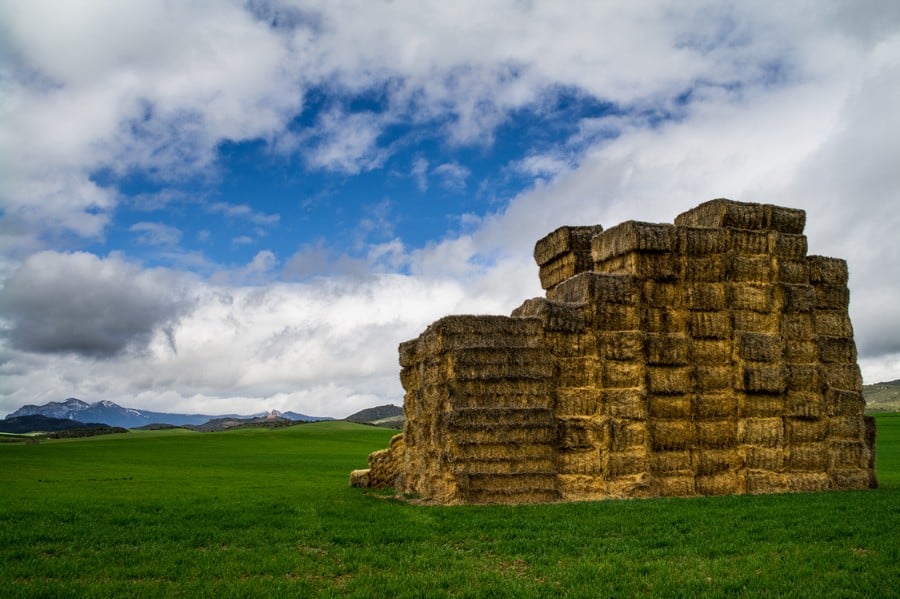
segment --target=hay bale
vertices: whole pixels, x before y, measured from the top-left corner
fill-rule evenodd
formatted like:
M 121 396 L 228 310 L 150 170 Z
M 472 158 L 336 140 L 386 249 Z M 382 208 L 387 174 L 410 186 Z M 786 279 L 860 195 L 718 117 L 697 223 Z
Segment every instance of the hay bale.
M 648 451 L 643 448 L 624 451 L 615 451 L 605 452 L 602 457 L 603 467 L 603 472 L 610 482 L 615 478 L 627 475 L 642 475 L 649 471 L 649 458 Z
M 823 443 L 814 442 L 810 443 L 793 443 L 788 447 L 787 464 L 788 469 L 792 471 L 808 471 L 823 472 L 828 468 L 829 454 L 827 445 Z
M 542 238 L 535 244 L 534 253 L 534 258 L 538 266 L 542 266 L 563 255 L 572 254 L 585 256 L 589 268 L 590 266 L 591 240 L 593 236 L 603 231 L 601 224 L 591 226 L 562 226 Z
M 569 475 L 574 474 L 598 477 L 602 476 L 602 464 L 599 451 L 574 450 L 562 448 L 558 455 L 552 469 L 555 473 L 562 475 Z
M 664 497 L 668 496 L 679 497 L 690 496 L 696 494 L 695 490 L 694 477 L 690 474 L 674 474 L 654 477 L 652 486 L 654 495 Z
M 665 367 L 647 366 L 647 390 L 654 394 L 680 395 L 689 392 L 692 388 L 691 369 L 686 367 Z
M 695 440 L 693 427 L 690 421 L 681 419 L 677 420 L 652 420 L 649 427 L 651 448 L 655 451 L 664 451 L 684 449 L 688 449 L 694 445 Z
M 601 303 L 596 306 L 595 312 L 595 316 L 592 326 L 597 332 L 614 331 L 625 331 L 638 330 L 640 327 L 640 315 L 636 306 L 607 303 Z
M 652 418 L 675 419 L 673 418 L 690 419 L 692 412 L 692 403 L 691 396 L 685 395 L 651 395 L 649 398 L 649 413 Z
M 598 351 L 601 356 L 608 360 L 621 361 L 631 361 L 639 359 L 643 356 L 644 338 L 643 334 L 638 331 L 619 331 L 615 332 L 598 334 Z
M 730 364 L 732 352 L 732 344 L 730 340 L 726 339 L 698 339 L 694 338 L 691 344 L 691 360 L 693 364 L 700 365 L 719 365 Z
M 822 310 L 836 310 L 845 311 L 848 309 L 850 296 L 849 289 L 843 285 L 818 284 L 813 286 L 814 294 L 814 302 L 815 308 Z
M 701 366 L 694 368 L 694 378 L 696 391 L 705 392 L 730 389 L 733 388 L 733 370 L 731 366 Z
M 669 308 L 648 308 L 644 310 L 642 321 L 643 329 L 648 333 L 687 333 L 688 311 Z
M 783 365 L 779 363 L 771 364 L 758 363 L 750 365 L 743 366 L 743 372 L 741 389 L 750 393 L 764 393 L 781 394 L 786 391 L 786 382 L 785 369 Z
M 735 331 L 753 332 L 771 334 L 778 334 L 782 319 L 778 312 L 764 313 L 747 310 L 736 310 L 732 312 L 732 326 Z
M 737 343 L 738 355 L 744 360 L 759 362 L 779 362 L 782 358 L 782 345 L 780 336 L 767 334 L 742 332 L 737 335 Z
M 738 421 L 738 437 L 741 444 L 765 447 L 779 447 L 783 445 L 784 441 L 784 423 L 781 417 L 770 417 L 768 418 L 745 418 Z
M 801 234 L 789 234 L 773 231 L 768 234 L 769 245 L 768 249 L 768 253 L 774 257 L 786 259 L 805 259 L 808 251 L 808 242 L 806 236 Z
M 711 256 L 694 257 L 684 262 L 683 275 L 685 281 L 708 282 L 719 282 L 724 280 L 727 262 L 724 255 L 709 255 Z
M 836 388 L 828 388 L 824 395 L 824 411 L 829 416 L 840 416 L 861 415 L 864 409 L 865 403 L 861 390 L 848 390 Z
M 828 435 L 831 439 L 854 440 L 864 439 L 865 429 L 865 422 L 861 416 L 851 415 L 853 416 L 833 416 L 828 419 Z
M 578 501 L 595 500 L 608 498 L 608 494 L 605 480 L 596 476 L 590 475 L 568 474 L 560 474 L 558 477 L 558 488 L 562 501 Z
M 562 450 L 570 450 L 593 449 L 595 446 L 595 425 L 588 417 L 567 417 L 557 419 L 557 441 L 558 447 Z
M 562 283 L 548 293 L 548 298 L 555 301 L 577 303 L 636 304 L 639 293 L 634 279 L 631 275 L 610 274 L 591 272 L 579 274 Z
M 683 334 L 659 333 L 649 333 L 645 335 L 646 363 L 652 365 L 681 366 L 689 364 L 689 337 Z
M 832 337 L 821 335 L 818 339 L 819 352 L 821 361 L 827 363 L 855 364 L 857 361 L 857 353 L 855 344 L 852 338 L 842 337 Z
M 815 334 L 819 336 L 837 337 L 852 338 L 853 332 L 849 317 L 846 311 L 826 310 L 815 310 L 814 315 Z
M 876 488 L 877 484 L 872 471 L 864 469 L 842 469 L 829 472 L 831 483 L 831 488 L 839 490 L 860 490 L 872 488 Z
M 694 400 L 694 411 L 697 418 L 707 419 L 726 418 L 733 418 L 737 416 L 738 402 L 731 391 L 723 393 L 699 393 Z
M 624 362 L 606 361 L 601 363 L 601 387 L 605 389 L 632 388 L 643 386 L 644 380 L 644 366 L 638 362 Z
M 708 448 L 706 449 L 694 450 L 692 454 L 692 465 L 695 472 L 698 476 L 705 476 L 730 471 L 736 471 L 743 467 L 743 459 L 740 452 L 735 448 L 726 448 L 714 449 Z
M 721 419 L 723 420 L 704 420 L 695 422 L 696 445 L 701 448 L 722 448 L 731 447 L 735 445 L 737 441 L 737 421 Z
M 644 281 L 642 285 L 642 293 L 641 297 L 645 305 L 652 307 L 663 308 L 680 308 L 682 303 L 682 285 L 671 281 L 651 281 Z
M 742 310 L 763 313 L 767 313 L 771 312 L 774 306 L 774 288 L 772 285 L 760 283 L 732 283 L 728 285 L 730 307 L 735 310 Z
M 733 471 L 727 471 L 710 475 L 699 475 L 695 477 L 695 488 L 697 493 L 701 495 L 719 495 L 738 494 L 743 492 L 743 478 Z
M 827 473 L 821 472 L 793 472 L 784 474 L 788 492 L 815 492 L 827 490 L 831 488 L 831 478 Z
M 748 446 L 741 446 L 738 450 L 743 457 L 743 465 L 749 470 L 779 472 L 783 470 L 785 461 L 785 451 L 781 448 L 763 447 L 746 445 Z
M 769 233 L 766 231 L 739 229 L 732 229 L 728 231 L 728 251 L 733 254 L 735 258 L 744 259 L 748 258 L 752 255 L 757 255 L 767 258 L 769 253 Z
M 656 224 L 633 221 L 628 221 L 599 233 L 592 238 L 592 251 L 594 263 L 602 262 L 610 258 L 636 252 L 671 252 L 677 249 L 678 235 L 675 226 L 668 224 Z
M 728 265 L 727 276 L 729 280 L 736 282 L 761 282 L 768 283 L 773 279 L 772 260 L 770 256 L 766 255 L 752 255 L 736 254 L 731 259 Z
M 697 257 L 703 257 L 712 254 L 718 254 L 726 252 L 728 248 L 728 232 L 722 229 L 700 228 L 683 226 L 679 226 L 681 250 L 683 254 L 692 258 Z
M 785 401 L 784 397 L 780 395 L 747 393 L 740 395 L 738 399 L 740 416 L 747 418 L 763 418 L 779 416 L 783 415 L 785 407 Z
M 350 472 L 349 484 L 351 487 L 364 488 L 370 487 L 370 481 L 369 477 L 370 469 L 357 469 Z
M 783 284 L 777 286 L 780 291 L 781 298 L 782 310 L 786 312 L 809 312 L 813 310 L 816 304 L 815 293 L 815 289 L 813 286 L 804 284 Z
M 609 436 L 607 448 L 609 451 L 620 452 L 644 447 L 648 444 L 649 436 L 648 427 L 646 421 L 638 421 L 613 418 L 609 419 L 608 434 Z
M 587 416 L 599 414 L 602 401 L 602 391 L 596 388 L 559 388 L 557 396 L 556 413 L 562 416 L 582 415 Z
M 842 259 L 819 256 L 807 256 L 807 262 L 809 269 L 809 281 L 814 284 L 824 284 L 846 286 L 848 282 L 848 270 L 846 261 Z
M 827 419 L 787 418 L 785 424 L 788 439 L 791 444 L 814 443 L 823 441 L 826 437 L 828 433 L 828 423 Z
M 677 473 L 686 474 L 691 478 L 693 474 L 692 467 L 692 455 L 690 450 L 676 450 L 674 451 L 656 451 L 651 454 L 650 471 L 656 475 Z
M 788 385 L 789 389 L 791 388 L 790 373 L 790 363 L 805 363 L 814 362 L 819 358 L 818 345 L 815 341 L 805 340 L 788 340 L 784 341 L 784 358 L 786 363 L 788 363 L 789 377 Z
M 820 418 L 823 414 L 823 398 L 821 393 L 808 391 L 788 391 L 785 409 L 785 416 L 811 420 Z
M 738 202 L 722 198 L 706 202 L 676 217 L 675 224 L 680 226 L 763 230 L 772 230 L 792 234 L 801 234 L 805 226 L 805 211 L 766 204 L 755 204 Z
M 809 268 L 806 259 L 790 259 L 774 257 L 772 263 L 774 281 L 791 284 L 809 284 Z
M 692 310 L 718 311 L 726 309 L 727 304 L 727 296 L 725 283 L 718 283 L 692 282 L 684 285 L 684 291 L 686 307 Z
M 637 474 L 625 475 L 612 478 L 607 483 L 607 492 L 609 497 L 624 498 L 635 498 L 650 497 L 654 495 L 655 481 L 645 472 Z
M 862 380 L 858 364 L 826 364 L 822 366 L 821 370 L 824 381 L 827 388 L 833 388 L 851 390 L 861 390 L 862 384 Z
M 643 420 L 648 417 L 647 396 L 641 388 L 629 388 L 619 389 L 604 387 L 601 392 L 603 409 L 608 417 L 626 419 Z
M 806 391 L 814 393 L 820 393 L 823 387 L 822 383 L 821 368 L 816 364 L 786 364 L 786 378 L 787 388 L 792 391 Z
M 781 330 L 784 337 L 790 340 L 811 340 L 815 338 L 815 328 L 812 313 L 786 313 L 782 315 L 781 324 Z

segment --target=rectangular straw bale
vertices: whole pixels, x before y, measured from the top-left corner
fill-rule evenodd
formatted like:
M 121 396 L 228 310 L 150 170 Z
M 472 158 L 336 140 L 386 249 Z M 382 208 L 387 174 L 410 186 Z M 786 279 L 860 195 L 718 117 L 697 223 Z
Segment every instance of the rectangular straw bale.
M 533 460 L 481 459 L 458 461 L 453 462 L 451 469 L 458 474 L 494 475 L 513 474 L 540 474 L 555 473 L 557 466 L 556 460 L 552 459 Z
M 727 392 L 723 393 L 699 393 L 694 400 L 694 409 L 696 417 L 705 419 L 726 418 L 733 418 L 737 416 L 738 398 L 732 393 Z
M 647 363 L 653 365 L 678 366 L 689 364 L 689 336 L 682 334 L 660 333 L 648 333 L 645 337 Z
M 586 272 L 578 274 L 567 280 L 548 292 L 548 298 L 554 301 L 574 303 L 593 302 L 631 304 L 636 301 L 636 292 L 633 278 L 627 275 Z
M 815 298 L 815 308 L 823 310 L 827 310 L 846 311 L 849 305 L 850 296 L 849 289 L 844 285 L 817 284 L 813 286 Z
M 633 252 L 671 252 L 677 248 L 677 232 L 675 226 L 668 224 L 656 224 L 633 221 L 626 221 L 621 224 L 595 235 L 592 240 L 592 250 L 594 262 L 599 262 L 609 258 Z
M 647 252 L 633 252 L 602 262 L 595 262 L 595 269 L 602 272 L 629 274 L 640 280 L 655 280 L 659 281 L 680 279 L 682 272 L 682 265 L 680 257 L 669 253 Z
M 565 474 L 558 475 L 558 486 L 561 497 L 564 501 L 580 501 L 604 499 L 608 497 L 606 487 L 606 483 L 603 479 L 593 475 Z
M 683 276 L 686 281 L 711 282 L 719 282 L 723 280 L 725 276 L 725 267 L 727 262 L 723 254 L 716 255 L 700 256 L 692 257 L 686 260 L 684 264 Z
M 537 264 L 541 266 L 566 253 L 586 254 L 589 258 L 591 249 L 591 238 L 602 231 L 602 225 L 594 225 L 592 226 L 562 226 L 543 237 L 535 244 L 534 253 L 534 258 Z
M 557 378 L 559 386 L 564 388 L 569 387 L 579 388 L 580 387 L 591 387 L 596 384 L 599 366 L 598 361 L 592 357 L 584 357 L 580 358 L 557 358 L 558 370 Z
M 759 362 L 779 362 L 782 358 L 782 346 L 780 336 L 768 334 L 742 332 L 737 335 L 737 341 L 738 355 L 744 360 Z
M 808 249 L 808 245 L 807 236 L 800 234 L 788 234 L 775 231 L 769 233 L 769 253 L 780 258 L 793 259 L 805 259 Z
M 750 445 L 744 445 L 739 448 L 739 453 L 742 454 L 744 466 L 748 469 L 778 471 L 783 470 L 786 457 L 786 453 L 784 449 L 780 447 L 775 448 Z
M 828 433 L 828 420 L 826 419 L 787 418 L 785 423 L 787 431 L 787 438 L 791 444 L 804 443 L 813 443 L 823 441 L 826 437 Z
M 551 473 L 545 474 L 512 474 L 508 475 L 494 474 L 479 474 L 469 475 L 466 487 L 472 490 L 507 491 L 530 490 L 556 490 L 556 475 Z
M 832 416 L 839 416 L 862 415 L 865 405 L 865 401 L 860 390 L 847 390 L 835 388 L 830 388 L 825 392 L 824 401 L 824 409 L 827 415 Z
M 459 381 L 448 391 L 447 398 L 449 405 L 455 409 L 471 407 L 480 407 L 486 405 L 511 408 L 522 407 L 552 407 L 554 402 L 554 391 L 550 380 L 544 381 L 529 381 L 523 386 L 521 381 L 506 381 L 502 380 L 488 381 L 477 381 Z
M 544 264 L 539 267 L 539 278 L 542 289 L 550 289 L 569 278 L 580 272 L 591 270 L 593 266 L 593 263 L 584 264 L 579 260 L 577 255 L 569 253 L 557 257 Z
M 549 378 L 554 375 L 553 363 L 545 349 L 510 349 L 505 351 L 492 348 L 488 350 L 474 349 L 458 350 L 453 352 L 447 364 L 455 380 L 504 379 L 524 379 Z
M 866 468 L 868 465 L 869 451 L 863 441 L 836 441 L 830 440 L 828 444 L 829 460 L 829 470 L 837 470 L 851 468 Z
M 723 448 L 735 445 L 737 438 L 737 420 L 704 420 L 695 422 L 695 426 L 696 442 L 699 447 L 706 448 Z
M 782 318 L 781 327 L 784 338 L 792 340 L 809 340 L 814 339 L 816 333 L 812 313 L 785 313 Z
M 829 459 L 829 452 L 826 444 L 817 442 L 809 443 L 793 443 L 788 447 L 787 465 L 788 469 L 795 471 L 820 471 L 824 472 L 827 468 Z
M 400 376 L 401 386 L 407 391 L 419 386 L 421 383 L 421 378 L 419 370 L 415 368 L 408 367 L 400 369 Z
M 557 420 L 557 431 L 559 447 L 563 450 L 577 450 L 590 449 L 594 448 L 594 424 L 588 419 L 584 417 L 566 417 Z
M 602 472 L 602 463 L 600 459 L 600 453 L 595 451 L 574 451 L 567 450 L 559 452 L 556 463 L 551 470 L 563 475 L 572 474 L 591 475 L 599 477 Z
M 643 334 L 638 331 L 618 331 L 616 332 L 598 334 L 598 353 L 608 360 L 625 361 L 637 360 L 643 356 Z
M 699 365 L 716 365 L 729 364 L 731 361 L 732 349 L 732 344 L 730 340 L 726 339 L 693 339 L 691 345 L 691 355 L 692 363 Z
M 494 427 L 481 429 L 468 429 L 464 435 L 456 434 L 454 436 L 456 443 L 461 446 L 467 445 L 498 444 L 510 444 L 531 442 L 552 443 L 556 441 L 556 432 L 555 427 Z
M 808 256 L 807 261 L 810 271 L 810 282 L 814 284 L 824 283 L 825 284 L 846 286 L 848 281 L 848 271 L 846 261 L 842 259 L 819 256 Z
M 821 362 L 830 363 L 855 364 L 857 361 L 857 353 L 855 344 L 852 338 L 842 337 L 831 337 L 823 335 L 818 337 L 818 342 Z
M 697 475 L 701 476 L 719 473 L 730 470 L 739 470 L 743 465 L 743 459 L 740 452 L 735 448 L 725 448 L 723 449 L 702 449 L 693 451 L 693 467 Z
M 573 333 L 585 331 L 587 325 L 582 304 L 576 304 L 554 301 L 543 298 L 533 298 L 526 301 L 512 312 L 511 317 L 516 318 L 536 318 L 541 320 L 543 332 L 554 332 Z
M 862 380 L 859 368 L 857 364 L 825 364 L 822 368 L 822 373 L 825 383 L 828 388 L 834 388 L 852 390 L 859 390 L 862 386 Z
M 763 283 L 734 283 L 729 285 L 729 298 L 732 309 L 737 310 L 747 310 L 756 312 L 767 313 L 772 311 L 774 303 L 773 292 L 774 288 L 772 285 Z
M 834 470 L 829 473 L 831 481 L 831 488 L 842 490 L 862 490 L 876 487 L 874 476 L 870 471 L 863 469 L 842 469 L 840 470 Z
M 752 418 L 764 418 L 780 416 L 784 413 L 785 405 L 784 395 L 762 394 L 746 393 L 739 396 L 739 412 L 741 417 Z
M 730 253 L 746 255 L 767 255 L 769 252 L 769 239 L 767 231 L 738 229 L 731 229 L 729 233 L 728 248 Z
M 678 395 L 686 393 L 692 390 L 691 370 L 687 367 L 667 367 L 647 366 L 647 387 L 650 392 L 654 394 L 661 394 Z
M 419 347 L 419 339 L 415 339 L 400 343 L 398 349 L 400 366 L 404 368 L 408 368 L 413 366 L 418 363 L 421 359 L 418 349 Z
M 733 368 L 730 366 L 710 366 L 700 365 L 695 368 L 695 384 L 697 391 L 704 392 L 729 389 L 733 388 L 734 379 Z
M 766 206 L 761 204 L 743 203 L 722 198 L 708 201 L 677 216 L 674 221 L 676 225 L 695 227 L 722 228 L 759 229 L 765 229 L 767 225 Z
M 649 471 L 649 457 L 648 453 L 644 448 L 618 452 L 605 452 L 602 457 L 604 474 L 609 478 L 619 477 L 624 475 L 641 474 Z
M 679 418 L 690 419 L 692 412 L 692 398 L 688 395 L 649 395 L 649 413 L 652 418 L 674 419 Z
M 719 495 L 738 494 L 742 492 L 743 488 L 743 477 L 733 471 L 725 471 L 718 474 L 695 476 L 695 488 L 698 494 L 705 495 Z
M 666 497 L 682 497 L 696 495 L 693 475 L 687 474 L 673 474 L 669 475 L 657 476 L 654 478 L 653 487 L 657 496 Z
M 831 485 L 831 478 L 826 472 L 790 472 L 785 474 L 788 492 L 811 492 L 824 491 L 829 489 Z
M 779 332 L 781 321 L 781 316 L 778 312 L 764 313 L 748 310 L 736 310 L 732 312 L 732 326 L 735 331 L 742 331 L 775 334 Z
M 774 231 L 788 234 L 799 235 L 803 233 L 805 226 L 806 218 L 806 214 L 804 210 L 778 206 L 774 205 L 767 205 L 769 227 Z
M 596 354 L 597 344 L 596 337 L 593 332 L 571 333 L 548 331 L 545 337 L 546 345 L 554 356 L 569 358 L 578 358 L 592 356 Z
M 555 460 L 556 452 L 553 445 L 541 442 L 529 443 L 514 444 L 497 443 L 489 444 L 470 444 L 456 445 L 452 454 L 453 460 L 466 461 L 529 462 L 535 463 Z
M 727 305 L 727 297 L 725 284 L 721 283 L 694 282 L 684 284 L 684 291 L 686 307 L 692 310 L 718 311 L 725 309 Z
M 644 313 L 642 321 L 645 331 L 651 333 L 687 333 L 687 311 L 667 308 L 647 308 Z
M 593 415 L 598 413 L 600 409 L 602 393 L 599 389 L 593 388 L 560 388 L 557 392 L 557 402 L 556 413 L 562 415 Z
M 777 472 L 767 471 L 748 471 L 745 476 L 745 485 L 747 494 L 767 494 L 788 492 L 787 480 L 785 475 Z
M 815 289 L 812 285 L 802 284 L 791 284 L 783 283 L 778 286 L 781 292 L 782 308 L 785 312 L 810 312 L 816 305 Z
M 790 340 L 786 339 L 784 343 L 784 358 L 787 363 L 808 363 L 818 361 L 818 345 L 815 341 L 805 340 Z M 790 379 L 789 381 L 789 389 L 790 387 Z
M 786 365 L 787 388 L 792 391 L 807 391 L 816 393 L 821 392 L 822 388 L 821 368 L 816 364 L 792 364 L 790 363 Z
M 692 467 L 692 458 L 690 450 L 676 450 L 674 451 L 655 451 L 650 454 L 650 471 L 655 474 L 680 472 L 687 473 L 691 471 Z
M 603 402 L 602 404 L 608 416 L 615 418 L 644 420 L 648 417 L 647 397 L 644 391 L 639 388 L 625 389 L 618 389 L 604 388 L 602 392 Z
M 650 425 L 650 437 L 651 447 L 656 451 L 660 451 L 684 449 L 690 448 L 694 443 L 694 432 L 692 424 L 688 421 L 682 420 L 651 420 Z
M 608 389 L 641 387 L 644 382 L 644 366 L 640 363 L 608 361 L 602 362 L 601 379 L 601 387 Z
M 864 439 L 865 427 L 862 416 L 853 416 L 834 416 L 829 418 L 828 425 L 828 435 L 831 439 L 854 440 Z
M 728 264 L 727 272 L 730 280 L 738 282 L 764 282 L 769 283 L 772 279 L 772 258 L 766 255 L 754 255 L 736 254 L 731 259 Z
M 644 304 L 654 307 L 681 307 L 682 301 L 682 286 L 676 282 L 668 281 L 660 281 L 650 280 L 643 282 L 642 289 L 642 296 Z
M 853 329 L 849 317 L 846 311 L 829 310 L 815 310 L 814 315 L 815 331 L 817 335 L 823 336 L 840 337 L 853 337 Z
M 817 419 L 823 415 L 823 398 L 821 393 L 806 391 L 789 391 L 787 397 L 785 415 L 791 417 L 809 419 Z
M 637 421 L 614 418 L 609 420 L 609 425 L 608 429 L 610 441 L 609 448 L 612 451 L 625 451 L 631 449 L 645 447 L 649 439 L 648 426 L 645 421 Z
M 546 408 L 500 408 L 492 406 L 486 407 L 458 409 L 445 414 L 445 424 L 449 430 L 462 429 L 517 426 L 555 426 L 555 420 L 553 411 Z
M 786 389 L 786 382 L 785 369 L 783 365 L 779 363 L 774 364 L 757 363 L 750 365 L 743 366 L 742 390 L 753 393 L 773 393 L 778 394 L 783 393 Z
M 681 245 L 684 254 L 691 257 L 704 256 L 726 252 L 728 245 L 728 235 L 727 231 L 721 229 L 688 227 L 680 227 L 678 231 L 681 237 Z
M 621 331 L 638 330 L 640 327 L 640 314 L 636 306 L 619 304 L 601 303 L 596 306 L 596 311 L 593 326 L 596 331 Z
M 745 418 L 738 421 L 738 433 L 739 439 L 742 444 L 766 447 L 774 447 L 781 446 L 784 441 L 784 423 L 782 419 L 777 417 L 770 417 L 766 418 Z
M 627 498 L 650 497 L 654 494 L 654 482 L 646 473 L 631 474 L 613 477 L 607 480 L 606 485 L 608 497 Z
M 773 273 L 773 280 L 790 284 L 809 284 L 809 268 L 805 259 L 793 259 L 774 257 L 772 261 Z

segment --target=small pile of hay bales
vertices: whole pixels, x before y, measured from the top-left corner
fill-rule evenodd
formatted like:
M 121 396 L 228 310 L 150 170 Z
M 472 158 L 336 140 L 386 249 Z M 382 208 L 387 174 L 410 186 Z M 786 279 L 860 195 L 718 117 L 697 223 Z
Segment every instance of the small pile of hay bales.
M 673 225 L 630 221 L 604 231 L 601 227 L 561 227 L 538 242 L 534 251 L 546 297 L 527 300 L 510 316 L 453 316 L 436 321 L 417 339 L 400 345 L 406 420 L 404 434 L 387 449 L 371 454 L 369 470 L 353 472 L 353 485 L 394 488 L 440 503 L 531 502 L 670 495 L 765 493 L 874 487 L 874 423 L 864 416 L 861 383 L 848 311 L 847 268 L 843 260 L 806 255 L 805 212 L 771 205 L 714 200 L 678 216 Z

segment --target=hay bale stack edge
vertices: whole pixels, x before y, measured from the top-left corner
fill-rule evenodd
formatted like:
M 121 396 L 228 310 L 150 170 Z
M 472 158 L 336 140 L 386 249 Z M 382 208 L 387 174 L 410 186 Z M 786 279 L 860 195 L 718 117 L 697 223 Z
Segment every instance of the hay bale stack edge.
M 630 221 L 605 230 L 600 226 L 559 228 L 537 242 L 534 255 L 546 297 L 527 300 L 509 316 L 448 316 L 433 323 L 417 339 L 400 344 L 401 381 L 405 390 L 405 429 L 384 449 L 369 455 L 369 469 L 352 472 L 352 486 L 387 487 L 437 503 L 525 503 L 591 500 L 608 498 L 794 492 L 877 487 L 874 466 L 875 421 L 863 414 L 862 384 L 848 311 L 847 266 L 843 260 L 808 255 L 803 210 L 717 199 L 679 215 L 671 225 Z

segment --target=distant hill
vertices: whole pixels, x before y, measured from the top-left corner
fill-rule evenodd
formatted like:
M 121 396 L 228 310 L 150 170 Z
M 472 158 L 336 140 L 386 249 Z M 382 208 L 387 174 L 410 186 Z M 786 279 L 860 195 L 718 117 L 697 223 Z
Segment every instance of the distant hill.
M 61 402 L 50 402 L 41 406 L 27 405 L 6 416 L 6 419 L 22 416 L 39 415 L 61 419 L 96 422 L 116 427 L 137 428 L 151 424 L 192 425 L 200 425 L 210 420 L 221 418 L 249 418 L 266 416 L 263 413 L 244 416 L 234 414 L 216 415 L 165 413 L 123 407 L 111 401 L 102 401 L 90 404 L 76 398 L 69 398 Z M 278 416 L 295 421 L 315 421 L 333 419 L 310 416 L 294 412 L 286 412 Z
M 364 409 L 345 418 L 346 422 L 347 421 L 363 424 L 368 424 L 390 428 L 401 429 L 405 420 L 403 408 L 392 404 L 388 404 L 380 406 Z
M 8 417 L 4 420 L 0 420 L 0 432 L 20 434 L 34 432 L 52 432 L 61 431 L 92 426 L 103 426 L 98 423 L 85 423 L 69 419 L 50 417 L 38 414 L 19 416 Z
M 264 416 L 248 418 L 235 418 L 229 417 L 212 419 L 201 425 L 185 425 L 184 428 L 201 432 L 214 432 L 245 428 L 279 428 L 287 426 L 294 426 L 304 422 L 283 417 L 274 411 Z
M 866 412 L 900 412 L 900 380 L 893 380 L 895 381 L 884 382 L 863 386 L 863 392 L 866 402 Z

